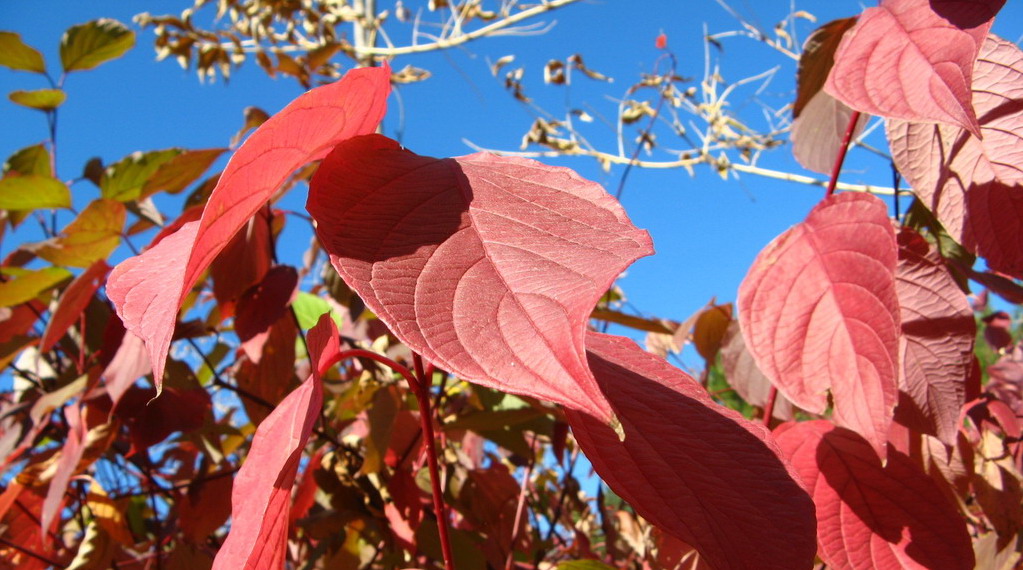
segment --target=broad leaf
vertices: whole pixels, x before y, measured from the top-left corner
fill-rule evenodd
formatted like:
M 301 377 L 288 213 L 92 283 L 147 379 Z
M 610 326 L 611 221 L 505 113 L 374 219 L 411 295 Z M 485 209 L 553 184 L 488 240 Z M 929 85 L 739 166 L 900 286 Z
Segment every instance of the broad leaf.
M 792 141 L 794 157 L 803 167 L 821 173 L 830 174 L 837 154 L 841 149 L 846 131 L 853 112 L 850 108 L 823 91 L 819 91 L 810 100 L 799 117 L 794 119 L 790 136 Z M 853 133 L 853 137 L 859 136 L 866 124 L 870 115 L 861 114 Z
M 727 330 L 721 346 L 721 361 L 727 383 L 748 403 L 761 408 L 766 406 L 769 397 L 771 382 L 757 366 L 755 360 L 746 347 L 738 321 L 732 321 Z M 793 419 L 793 405 L 783 394 L 777 393 L 772 413 L 773 417 L 784 421 Z
M 106 168 L 100 180 L 101 197 L 126 202 L 141 199 L 143 188 L 149 180 L 161 167 L 182 153 L 180 149 L 173 148 L 161 150 L 144 152 L 135 152 Z
M 259 426 L 254 436 L 249 452 L 234 482 L 232 494 L 232 522 L 229 534 L 218 552 L 213 566 L 214 570 L 229 569 L 283 568 L 286 557 L 288 522 L 292 488 L 307 441 L 320 414 L 322 402 L 321 367 L 317 365 L 304 383 L 281 402 Z M 320 363 L 338 353 L 337 330 L 329 318 L 323 317 L 309 334 L 310 353 L 314 362 Z
M 965 385 L 973 365 L 973 348 L 977 329 L 967 297 L 954 281 L 937 252 L 914 230 L 905 227 L 898 235 L 899 253 L 896 288 L 899 300 L 902 335 L 900 342 L 901 375 L 899 379 L 900 389 L 909 398 L 901 400 L 896 411 L 896 418 L 905 425 L 923 433 L 934 435 L 948 445 L 954 445 L 958 427 L 960 409 L 965 401 Z
M 792 111 L 794 118 L 799 118 L 805 107 L 822 89 L 830 71 L 834 64 L 834 54 L 843 36 L 856 22 L 856 18 L 843 18 L 831 21 L 817 28 L 806 40 L 799 58 L 797 73 L 797 92 Z
M 122 337 L 102 374 L 107 392 L 112 402 L 112 406 L 116 406 L 120 399 L 139 378 L 147 375 L 153 370 L 143 341 L 131 332 L 121 329 Z M 105 349 L 113 350 L 113 343 L 108 342 L 104 344 Z
M 235 302 L 251 287 L 259 283 L 270 269 L 273 263 L 272 229 L 267 209 L 263 209 L 251 218 L 234 236 L 217 256 L 210 266 L 210 275 L 213 281 L 213 293 L 220 307 L 222 317 L 229 317 L 234 311 Z M 309 326 L 315 324 L 315 319 Z
M 40 516 L 40 526 L 44 529 L 50 529 L 54 518 L 57 514 L 72 476 L 75 472 L 85 450 L 85 443 L 87 428 L 80 403 L 64 406 L 64 415 L 67 421 L 68 433 L 64 441 L 51 478 Z
M 884 468 L 869 443 L 856 434 L 821 420 L 784 425 L 775 432 L 778 444 L 811 492 L 816 506 L 819 555 L 829 567 L 837 570 L 914 568 L 973 569 L 974 557 L 964 521 L 935 484 L 910 458 L 890 448 Z
M 67 186 L 61 181 L 46 175 L 29 174 L 27 175 L 8 175 L 0 180 L 0 209 L 13 210 L 32 210 L 46 208 L 66 208 L 71 206 L 70 192 Z
M 45 63 L 42 54 L 22 41 L 20 35 L 14 32 L 0 31 L 0 65 L 16 70 L 21 70 L 39 73 L 46 73 Z
M 173 251 L 166 247 L 157 255 L 155 247 L 142 255 L 127 260 L 113 270 L 108 285 L 108 293 L 126 327 L 145 340 L 150 353 L 158 386 L 162 381 L 162 373 L 178 310 L 185 295 L 235 234 L 272 196 L 289 175 L 302 165 L 323 157 L 339 142 L 355 135 L 373 132 L 383 117 L 390 88 L 390 68 L 384 67 L 352 70 L 339 82 L 314 89 L 299 97 L 254 132 L 231 158 L 210 197 L 200 222 L 178 232 Z
M 70 278 L 72 274 L 64 269 L 52 267 L 46 267 L 36 270 L 28 270 L 17 268 L 7 268 L 3 270 L 4 279 L 0 284 L 0 307 L 10 307 L 28 301 L 53 288 L 66 279 Z
M 10 156 L 4 163 L 2 169 L 3 174 L 14 173 L 22 175 L 28 175 L 32 174 L 52 177 L 51 162 L 51 157 L 49 152 L 43 144 L 37 144 L 20 149 Z
M 298 281 L 298 274 L 292 266 L 280 265 L 269 270 L 261 282 L 249 289 L 241 298 L 238 303 L 235 320 L 235 329 L 244 350 L 251 361 L 258 362 L 262 353 L 262 349 L 271 326 L 286 314 L 287 308 L 295 294 Z
M 98 260 L 104 259 L 117 248 L 121 240 L 121 234 L 126 218 L 126 210 L 123 204 L 114 200 L 98 199 L 90 203 L 62 232 L 61 236 L 48 241 L 36 252 L 40 257 L 57 265 L 77 267 L 88 267 Z
M 741 327 L 748 347 L 760 368 L 795 405 L 817 414 L 827 409 L 829 389 L 834 401 L 834 421 L 861 433 L 881 452 L 884 448 L 897 396 L 899 313 L 895 287 L 896 243 L 885 205 L 877 198 L 866 194 L 842 193 L 825 199 L 813 209 L 806 219 L 777 238 L 760 253 L 740 287 L 738 302 Z
M 55 109 L 65 102 L 67 93 L 60 89 L 52 88 L 54 89 L 40 89 L 29 91 L 20 90 L 12 91 L 8 96 L 11 101 L 16 104 L 33 109 L 46 111 Z
M 1023 52 L 1012 43 L 990 35 L 983 45 L 974 69 L 973 105 L 978 114 L 983 141 L 971 136 L 967 131 L 953 126 L 900 122 L 889 122 L 888 137 L 896 165 L 925 205 L 932 211 L 951 236 L 972 252 L 986 258 L 991 268 L 1018 277 L 1023 277 L 1023 168 L 1023 106 L 1019 102 L 1023 94 Z
M 142 188 L 141 195 L 145 197 L 158 192 L 178 193 L 200 177 L 227 149 L 219 148 L 185 151 L 160 165 L 153 174 L 149 176 Z
M 110 268 L 103 260 L 96 262 L 72 281 L 61 295 L 57 308 L 53 310 L 40 343 L 41 352 L 48 352 L 72 325 L 83 316 L 86 307 L 95 293 L 103 283 Z
M 308 208 L 317 223 L 317 233 L 336 270 L 399 339 L 434 364 L 458 376 L 489 387 L 557 402 L 611 422 L 612 413 L 585 363 L 585 332 L 590 311 L 621 271 L 637 258 L 652 253 L 649 235 L 633 226 L 620 205 L 599 186 L 564 168 L 549 167 L 533 161 L 478 154 L 452 159 L 438 159 L 415 155 L 384 136 L 372 135 L 344 142 L 326 158 L 311 182 Z
M 135 34 L 123 24 L 113 19 L 102 18 L 93 21 L 70 27 L 61 39 L 60 55 L 63 68 L 65 72 L 90 69 L 106 61 L 119 57 L 135 45 Z
M 889 118 L 955 124 L 980 137 L 978 121 L 970 100 L 971 75 L 978 52 L 997 12 L 1006 0 L 982 0 L 967 2 L 955 0 L 882 0 L 879 7 L 865 9 L 854 28 L 846 33 L 835 55 L 835 62 L 825 86 L 828 93 L 855 110 Z
M 791 469 L 779 456 L 779 451 L 765 427 L 743 419 L 739 414 L 713 402 L 701 385 L 680 370 L 638 348 L 630 339 L 590 332 L 587 337 L 588 362 L 603 391 L 612 404 L 625 431 L 624 441 L 600 420 L 580 411 L 566 410 L 575 437 L 600 476 L 641 515 L 664 531 L 693 546 L 713 568 L 811 568 L 815 551 L 813 505 Z

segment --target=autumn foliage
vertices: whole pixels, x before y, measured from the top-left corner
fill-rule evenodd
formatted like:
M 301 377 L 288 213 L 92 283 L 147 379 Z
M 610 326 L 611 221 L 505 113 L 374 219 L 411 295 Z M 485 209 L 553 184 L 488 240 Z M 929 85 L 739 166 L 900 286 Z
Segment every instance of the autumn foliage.
M 99 195 L 58 232 L 19 247 L 2 261 L 0 355 L 14 383 L 0 406 L 0 554 L 6 567 L 457 568 L 1011 568 L 1020 560 L 1023 358 L 1008 316 L 969 302 L 971 281 L 1015 304 L 1023 300 L 1023 106 L 1023 51 L 988 31 L 1003 1 L 884 0 L 857 17 L 824 24 L 811 36 L 800 62 L 792 147 L 801 164 L 831 173 L 831 187 L 804 219 L 763 248 L 738 290 L 736 304 L 711 305 L 685 323 L 628 317 L 613 305 L 616 278 L 636 259 L 655 253 L 650 238 L 604 188 L 566 168 L 485 153 L 452 158 L 424 157 L 377 132 L 397 73 L 386 60 L 312 89 L 269 118 L 251 114 L 253 131 L 218 174 L 205 174 L 226 149 L 153 151 L 84 169 Z M 846 149 L 869 115 L 884 117 L 891 156 L 915 197 L 906 215 L 870 193 L 834 192 Z M 15 229 L 39 212 L 71 207 L 70 191 L 53 170 L 50 147 L 37 144 L 8 158 L 0 184 L 5 223 Z M 134 44 L 134 34 L 118 22 L 103 20 L 74 27 L 61 41 L 62 76 L 117 57 Z M 605 334 L 602 321 L 691 340 L 709 368 L 699 381 L 627 337 Z M 316 239 L 299 266 L 277 254 L 282 226 L 307 221 L 274 208 L 285 192 L 308 184 L 307 219 Z M 12 32 L 0 32 L 0 66 L 47 74 L 42 56 Z M 65 95 L 57 85 L 11 98 L 52 117 Z M 188 190 L 184 206 L 161 225 L 151 197 Z M 602 481 L 594 498 L 574 468 L 583 453 Z M 111 254 L 140 234 L 150 243 L 111 268 Z M 728 381 L 732 410 L 707 386 L 714 373 Z

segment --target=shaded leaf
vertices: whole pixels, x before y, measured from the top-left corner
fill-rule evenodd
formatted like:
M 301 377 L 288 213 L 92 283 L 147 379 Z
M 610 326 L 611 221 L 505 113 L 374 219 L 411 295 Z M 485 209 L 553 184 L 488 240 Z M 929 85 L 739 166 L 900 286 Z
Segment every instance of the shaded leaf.
M 272 231 L 268 212 L 265 208 L 251 218 L 241 231 L 237 232 L 223 250 L 219 253 L 210 266 L 210 275 L 213 280 L 213 293 L 220 307 L 223 318 L 230 317 L 234 310 L 235 302 L 251 287 L 256 285 L 263 279 L 273 263 Z M 315 320 L 309 326 L 315 325 Z
M 827 409 L 829 389 L 834 401 L 834 421 L 864 435 L 879 451 L 883 451 L 897 396 L 899 317 L 895 284 L 896 252 L 895 236 L 884 205 L 878 198 L 865 194 L 843 193 L 826 198 L 813 209 L 806 219 L 777 238 L 760 253 L 740 287 L 738 302 L 743 336 L 759 367 L 794 404 L 818 415 Z
M 828 93 L 853 109 L 888 118 L 959 125 L 976 136 L 981 136 L 970 95 L 974 62 L 994 17 L 1005 0 L 985 0 L 970 2 L 950 0 L 881 0 L 879 7 L 865 9 L 855 26 L 845 34 L 834 56 L 835 62 L 825 86 Z
M 666 532 L 696 548 L 713 568 L 810 568 L 815 552 L 813 505 L 791 469 L 781 459 L 768 431 L 762 425 L 744 420 L 738 413 L 715 404 L 695 380 L 662 360 L 643 351 L 628 339 L 590 332 L 587 337 L 588 361 L 602 389 L 614 407 L 626 434 L 623 442 L 602 422 L 582 412 L 566 409 L 575 437 L 600 476 L 642 516 Z
M 778 444 L 812 493 L 817 512 L 819 555 L 831 567 L 839 569 L 914 568 L 973 569 L 974 558 L 965 524 L 957 511 L 946 500 L 934 482 L 908 457 L 890 448 L 884 467 L 869 443 L 857 434 L 821 420 L 784 425 L 775 432 Z
M 15 210 L 32 210 L 44 208 L 67 208 L 71 206 L 70 190 L 63 182 L 49 176 L 36 174 L 17 176 L 6 176 L 0 180 L 0 209 Z
M 981 319 L 985 326 L 983 330 L 985 340 L 994 350 L 998 351 L 1004 349 L 1012 344 L 1012 317 L 1004 311 L 997 311 L 986 316 Z
M 19 34 L 7 31 L 0 31 L 0 65 L 16 70 L 21 70 L 39 73 L 46 73 L 44 58 L 40 52 L 23 42 Z
M 899 301 L 902 336 L 900 340 L 901 373 L 898 386 L 910 399 L 900 401 L 895 417 L 902 424 L 924 433 L 936 436 L 947 445 L 953 445 L 957 434 L 960 409 L 965 402 L 965 384 L 973 365 L 973 352 L 976 324 L 966 295 L 959 289 L 938 253 L 914 230 L 904 227 L 898 235 L 899 260 L 896 272 L 896 289 Z
M 793 106 L 793 118 L 799 118 L 805 106 L 822 90 L 834 62 L 834 54 L 843 36 L 856 22 L 856 17 L 832 20 L 813 31 L 804 43 L 802 52 L 799 59 L 797 73 L 797 94 Z
M 850 108 L 824 91 L 820 91 L 810 99 L 800 116 L 793 121 L 790 135 L 794 157 L 806 169 L 821 173 L 830 174 L 835 158 L 843 145 L 844 136 L 853 112 Z M 868 114 L 861 114 L 853 133 L 854 138 L 861 133 L 869 118 Z
M 18 90 L 10 92 L 8 96 L 10 100 L 16 104 L 29 108 L 46 111 L 55 109 L 65 102 L 67 93 L 60 89 L 52 88 L 54 89 L 39 89 L 30 91 Z
M 159 385 L 177 313 L 186 294 L 217 255 L 260 207 L 264 205 L 294 170 L 308 162 L 324 157 L 338 142 L 355 135 L 373 132 L 383 116 L 389 91 L 389 67 L 351 70 L 341 81 L 312 90 L 298 98 L 261 126 L 231 158 L 210 197 L 200 222 L 187 223 L 175 235 L 174 246 L 161 249 L 157 246 L 118 265 L 108 281 L 107 291 L 126 327 L 145 340 Z
M 732 321 L 727 330 L 721 346 L 721 359 L 727 383 L 748 403 L 761 408 L 766 407 L 772 382 L 758 368 L 754 359 L 746 347 L 738 321 Z M 783 421 L 793 419 L 793 405 L 783 394 L 777 393 L 773 409 L 772 416 Z
M 636 258 L 653 253 L 648 233 L 634 228 L 620 205 L 599 186 L 566 169 L 546 166 L 534 161 L 478 154 L 452 159 L 422 157 L 400 148 L 399 144 L 378 134 L 342 142 L 324 161 L 311 182 L 308 209 L 317 223 L 316 232 L 339 274 L 399 339 L 432 363 L 460 377 L 493 388 L 558 402 L 611 422 L 612 413 L 585 364 L 585 332 L 590 311 L 621 271 Z
M 57 309 L 53 310 L 40 343 L 40 352 L 49 352 L 56 343 L 75 322 L 83 316 L 86 307 L 96 292 L 105 280 L 106 275 L 110 268 L 103 260 L 96 262 L 72 281 L 62 293 Z
M 250 356 L 242 359 L 234 376 L 239 388 L 260 399 L 243 398 L 242 403 L 251 422 L 258 426 L 298 382 L 295 374 L 296 342 L 298 331 L 290 315 L 285 315 L 274 323 L 269 329 L 255 359 Z
M 106 61 L 120 57 L 135 44 L 135 34 L 123 24 L 114 19 L 102 18 L 89 22 L 73 26 L 66 31 L 61 40 L 60 47 L 60 55 L 63 68 L 65 72 L 90 69 Z
M 291 301 L 295 294 L 298 283 L 298 273 L 292 266 L 280 265 L 269 270 L 261 282 L 249 289 L 239 300 L 235 320 L 235 329 L 244 350 L 253 363 L 259 361 L 265 340 L 271 325 L 284 316 Z
M 990 35 L 981 49 L 973 71 L 972 102 L 980 121 L 981 140 L 954 126 L 890 121 L 886 130 L 895 163 L 927 208 L 932 211 L 951 236 L 969 251 L 985 258 L 991 268 L 1018 278 L 1023 276 L 1023 173 L 1019 166 L 1023 161 L 1023 103 L 1023 52 L 1012 43 Z
M 232 494 L 232 522 L 230 531 L 214 562 L 213 569 L 264 568 L 283 568 L 286 557 L 288 522 L 292 488 L 306 444 L 322 408 L 321 366 L 314 366 L 309 378 L 286 398 L 258 427 L 247 456 L 234 482 Z M 337 330 L 329 318 L 321 318 L 309 337 L 311 358 L 318 363 L 338 352 Z

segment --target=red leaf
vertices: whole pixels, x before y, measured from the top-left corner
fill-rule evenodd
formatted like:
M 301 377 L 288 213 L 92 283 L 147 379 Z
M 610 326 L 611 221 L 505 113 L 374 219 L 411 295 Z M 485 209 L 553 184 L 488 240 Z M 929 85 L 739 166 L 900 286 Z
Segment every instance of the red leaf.
M 826 198 L 811 211 L 806 220 L 784 233 L 760 253 L 740 287 L 738 302 L 742 332 L 758 366 L 794 404 L 813 413 L 823 413 L 828 404 L 827 391 L 833 393 L 835 422 L 863 434 L 879 451 L 883 451 L 897 396 L 899 316 L 895 285 L 896 249 L 895 236 L 884 205 L 878 198 L 865 194 L 843 193 Z
M 67 421 L 68 433 L 56 463 L 54 475 L 50 480 L 40 516 L 40 527 L 44 532 L 49 533 L 69 485 L 71 478 L 74 474 L 85 450 L 85 438 L 88 430 L 79 404 L 65 406 L 64 413 Z
M 213 569 L 244 569 L 282 568 L 285 562 L 291 493 L 304 449 L 321 411 L 322 389 L 318 367 L 314 367 L 312 374 L 301 386 L 286 397 L 257 428 L 247 457 L 235 479 L 232 494 L 232 522 L 231 529 L 214 562 Z M 337 330 L 329 315 L 324 315 L 309 333 L 309 343 L 312 360 L 319 362 L 328 354 L 337 352 Z
M 984 338 L 991 347 L 997 351 L 1007 347 L 1012 344 L 1012 317 L 1007 313 L 1003 311 L 998 311 L 981 318 L 985 324 L 984 331 Z
M 154 393 L 151 388 L 134 387 L 125 393 L 113 413 L 122 420 L 129 430 L 132 446 L 126 456 L 142 451 L 162 441 L 175 432 L 187 433 L 203 426 L 211 408 L 211 399 L 206 391 L 197 387 L 192 389 L 169 388 L 163 397 L 153 400 Z
M 141 377 L 150 373 L 152 369 L 143 341 L 130 332 L 124 331 L 119 344 L 111 360 L 102 373 L 108 395 L 112 402 L 112 406 L 116 406 L 123 394 Z
M 58 307 L 53 313 L 48 323 L 40 345 L 40 352 L 49 352 L 65 333 L 82 315 L 85 309 L 110 269 L 104 260 L 99 260 L 94 263 L 85 271 L 73 280 L 63 292 Z
M 972 252 L 986 258 L 990 267 L 1016 277 L 1023 277 L 1023 198 L 1019 189 L 1023 182 L 1023 132 L 1023 106 L 1019 103 L 1023 95 L 1019 86 L 1023 83 L 1023 52 L 1012 43 L 989 35 L 981 49 L 973 71 L 973 105 L 979 117 L 983 141 L 957 127 L 892 121 L 888 125 L 887 132 L 896 165 L 912 186 L 921 200 L 936 216 L 952 237 Z
M 235 320 L 235 329 L 246 355 L 255 363 L 259 363 L 263 346 L 269 334 L 269 329 L 276 321 L 284 316 L 295 294 L 298 281 L 298 273 L 292 266 L 280 265 L 269 270 L 260 282 L 246 291 L 238 301 Z
M 698 382 L 663 360 L 644 352 L 629 339 L 591 332 L 587 337 L 588 361 L 601 388 L 613 405 L 626 435 L 623 442 L 604 422 L 570 408 L 566 412 L 578 442 L 602 478 L 641 515 L 666 532 L 695 547 L 713 568 L 811 568 L 815 552 L 812 504 L 779 453 L 767 429 L 713 402 Z
M 662 32 L 656 37 L 655 42 L 655 47 L 660 50 L 663 50 L 667 48 L 667 38 L 666 34 Z
M 775 433 L 778 443 L 811 492 L 816 506 L 819 554 L 831 569 L 879 569 L 912 568 L 973 569 L 974 557 L 964 521 L 955 508 L 947 501 L 938 487 L 910 458 L 890 448 L 884 468 L 868 442 L 855 433 L 836 427 L 824 420 L 782 425 Z
M 834 54 L 846 32 L 855 25 L 857 19 L 853 17 L 833 20 L 814 30 L 804 43 L 803 50 L 799 58 L 797 74 L 797 93 L 792 110 L 793 118 L 799 118 L 803 110 L 816 95 L 820 93 L 834 64 Z
M 157 390 L 161 387 L 165 362 L 178 310 L 185 295 L 218 254 L 261 206 L 267 202 L 291 173 L 304 164 L 322 158 L 338 143 L 353 136 L 373 132 L 383 117 L 390 88 L 390 68 L 386 66 L 351 70 L 342 80 L 304 93 L 258 128 L 231 158 L 210 197 L 199 223 L 186 224 L 175 234 L 141 255 L 129 259 L 114 268 L 108 283 L 108 293 L 127 329 L 144 340 L 150 353 Z M 174 248 L 159 248 L 169 241 L 174 241 Z
M 233 305 L 245 291 L 262 280 L 273 264 L 272 254 L 271 233 L 268 211 L 264 208 L 248 221 L 242 231 L 237 232 L 210 265 L 210 275 L 213 280 L 213 292 L 221 311 L 222 319 L 231 316 Z
M 854 27 L 846 33 L 835 55 L 835 62 L 825 86 L 827 92 L 853 109 L 887 118 L 957 124 L 980 138 L 979 125 L 971 103 L 970 91 L 972 70 L 980 47 L 1003 0 L 988 0 L 966 2 L 955 0 L 882 0 L 879 7 L 866 9 Z
M 563 168 L 545 166 L 534 161 L 480 154 L 448 160 L 417 156 L 385 137 L 374 135 L 345 141 L 326 158 L 311 182 L 308 209 L 317 222 L 317 234 L 339 274 L 406 345 L 441 368 L 484 386 L 553 401 L 611 420 L 611 412 L 585 362 L 585 331 L 591 309 L 619 273 L 636 258 L 653 253 L 648 234 L 632 225 L 620 205 L 599 186 Z
M 910 399 L 899 402 L 895 417 L 905 425 L 921 432 L 936 436 L 946 444 L 953 445 L 958 431 L 959 411 L 965 401 L 965 386 L 973 366 L 973 350 L 976 326 L 969 302 L 950 274 L 939 254 L 914 230 L 904 227 L 898 235 L 899 249 L 896 289 L 899 298 L 902 335 L 900 346 L 901 363 L 900 388 Z
M 767 403 L 772 382 L 760 370 L 745 344 L 738 321 L 732 321 L 727 331 L 721 349 L 721 360 L 727 383 L 749 404 L 763 408 Z M 773 417 L 784 421 L 793 419 L 793 405 L 783 394 L 777 394 L 772 413 Z

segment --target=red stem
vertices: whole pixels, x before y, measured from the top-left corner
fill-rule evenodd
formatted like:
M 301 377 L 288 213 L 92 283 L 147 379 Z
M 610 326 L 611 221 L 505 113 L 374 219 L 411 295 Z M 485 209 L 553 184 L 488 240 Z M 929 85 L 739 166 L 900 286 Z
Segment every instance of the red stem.
M 422 359 L 419 354 L 413 353 L 414 364 L 418 381 L 410 386 L 414 392 L 420 408 L 420 418 L 426 447 L 433 499 L 439 534 L 439 538 L 446 569 L 451 570 L 455 569 L 448 531 L 448 517 L 441 487 L 434 432 L 432 422 L 431 404 L 429 394 L 430 380 L 425 373 Z
M 843 163 L 857 123 L 861 114 L 857 111 L 853 111 L 848 122 L 841 146 L 835 160 L 826 193 L 826 197 L 830 197 L 834 192 Z
M 777 389 L 775 386 L 771 386 L 769 390 L 768 398 L 763 411 L 763 422 L 766 427 L 770 428 L 770 424 L 773 413 L 773 409 L 775 405 L 777 397 Z

